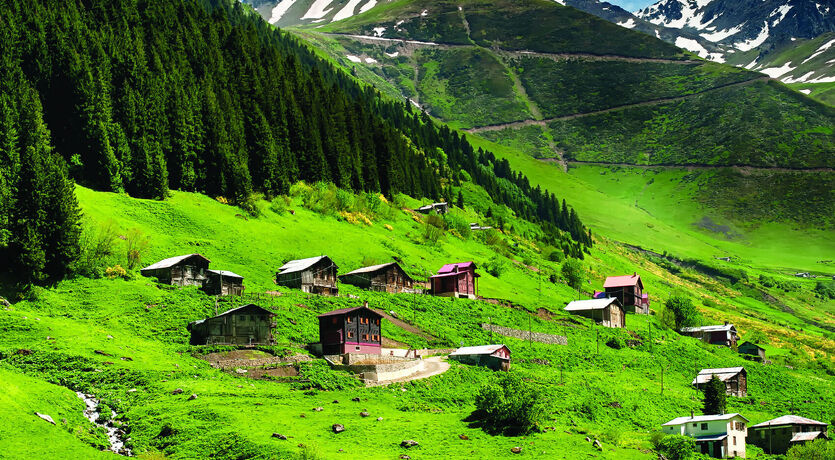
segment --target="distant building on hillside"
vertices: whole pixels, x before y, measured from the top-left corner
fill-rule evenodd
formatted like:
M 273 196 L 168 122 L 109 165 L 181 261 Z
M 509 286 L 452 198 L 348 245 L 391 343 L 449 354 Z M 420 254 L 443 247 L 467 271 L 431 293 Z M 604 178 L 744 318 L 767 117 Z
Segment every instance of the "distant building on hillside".
M 608 277 L 604 283 L 604 289 L 607 297 L 613 297 L 618 299 L 626 311 L 643 314 L 649 314 L 649 299 L 648 294 L 642 293 L 644 289 L 640 275 L 635 272 L 633 275 L 617 276 Z
M 506 345 L 500 344 L 487 345 L 464 347 L 459 348 L 449 355 L 449 359 L 467 364 L 487 367 L 496 370 L 501 370 L 505 371 L 509 370 L 511 355 L 511 351 Z
M 786 415 L 751 426 L 749 442 L 763 449 L 765 453 L 775 455 L 783 455 L 794 445 L 801 444 L 818 439 L 828 439 L 827 430 L 829 424 L 795 415 Z
M 280 268 L 276 275 L 276 284 L 283 286 L 299 289 L 308 293 L 327 295 L 338 295 L 337 280 L 337 274 L 338 266 L 326 255 L 316 257 L 289 261 Z
M 272 331 L 277 325 L 273 322 L 274 313 L 253 304 L 249 304 L 244 306 L 229 310 L 216 316 L 188 323 L 187 329 L 191 332 L 190 344 L 195 345 L 271 345 L 275 343 Z
M 746 458 L 747 419 L 736 412 L 732 414 L 691 416 L 678 417 L 662 425 L 662 431 L 666 434 L 682 435 L 691 437 L 695 439 L 698 452 L 716 458 L 726 458 L 737 457 Z
M 243 281 L 243 277 L 230 271 L 220 270 L 206 270 L 206 278 L 202 287 L 203 291 L 210 295 L 220 295 L 224 296 L 233 295 L 242 295 L 244 290 Z
M 735 367 L 731 368 L 722 368 L 702 369 L 696 377 L 692 380 L 692 385 L 701 390 L 712 378 L 715 374 L 725 385 L 727 394 L 732 396 L 741 397 L 747 396 L 747 371 L 742 367 Z
M 738 353 L 746 355 L 746 358 L 751 359 L 755 361 L 765 361 L 765 349 L 754 343 L 749 341 L 747 341 L 738 346 Z
M 437 202 L 439 203 L 434 203 L 427 205 L 422 206 L 415 210 L 416 211 L 424 214 L 428 214 L 434 211 L 435 212 L 442 215 L 447 213 L 449 209 L 448 203 L 444 202 Z
M 385 264 L 363 267 L 339 276 L 341 282 L 374 291 L 379 291 L 392 293 L 409 292 L 413 291 L 414 280 L 395 262 Z
M 625 327 L 625 311 L 617 298 L 604 298 L 600 299 L 580 300 L 570 302 L 564 309 L 571 314 L 583 316 L 591 319 L 606 327 L 621 328 Z
M 319 315 L 319 335 L 323 355 L 339 355 L 348 353 L 369 354 L 381 354 L 381 323 L 382 315 L 369 308 L 367 301 L 360 307 L 348 308 L 336 310 Z
M 681 333 L 701 340 L 707 343 L 726 346 L 731 348 L 736 347 L 738 339 L 738 335 L 734 325 L 726 323 L 723 325 L 716 325 L 696 327 L 687 327 L 682 329 Z
M 206 273 L 210 264 L 210 260 L 203 256 L 195 253 L 168 258 L 160 261 L 141 269 L 140 272 L 142 276 L 157 278 L 160 283 L 181 286 L 197 286 L 202 287 L 206 278 Z
M 480 275 L 476 273 L 477 266 L 471 261 L 469 262 L 446 264 L 438 270 L 437 274 L 430 277 L 431 290 L 433 295 L 438 296 L 466 298 L 477 299 L 478 279 Z

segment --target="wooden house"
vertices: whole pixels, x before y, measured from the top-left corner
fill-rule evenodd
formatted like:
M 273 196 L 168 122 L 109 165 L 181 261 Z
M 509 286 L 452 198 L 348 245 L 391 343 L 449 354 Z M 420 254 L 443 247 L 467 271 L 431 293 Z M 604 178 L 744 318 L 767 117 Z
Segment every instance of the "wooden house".
M 792 415 L 785 415 L 750 427 L 750 435 L 749 442 L 763 449 L 766 454 L 780 455 L 785 454 L 792 446 L 819 439 L 828 439 L 827 430 L 829 424 L 803 417 Z
M 726 386 L 726 393 L 731 396 L 742 397 L 747 396 L 747 371 L 742 367 L 735 367 L 731 368 L 722 368 L 702 369 L 697 376 L 693 379 L 692 383 L 696 388 L 701 389 L 716 375 Z
M 206 278 L 202 288 L 204 292 L 210 295 L 219 295 L 223 296 L 234 295 L 242 295 L 244 290 L 243 281 L 243 277 L 230 271 L 220 270 L 207 270 L 206 274 Z
M 567 312 L 589 318 L 606 327 L 621 328 L 625 327 L 625 311 L 617 298 L 604 298 L 602 299 L 596 299 L 572 301 L 563 309 Z
M 337 355 L 349 353 L 368 354 L 381 354 L 381 323 L 382 315 L 369 308 L 366 301 L 363 306 L 336 310 L 318 316 L 319 324 L 319 335 L 323 355 Z
M 206 277 L 206 273 L 210 264 L 210 260 L 203 256 L 195 253 L 168 258 L 160 261 L 141 269 L 140 272 L 142 276 L 157 278 L 160 283 L 181 286 L 197 286 L 202 287 Z
M 738 335 L 734 326 L 726 322 L 724 325 L 716 325 L 697 327 L 688 327 L 682 329 L 681 333 L 701 340 L 707 343 L 726 346 L 731 348 L 736 347 L 738 339 Z
M 765 360 L 765 349 L 749 341 L 747 341 L 738 346 L 738 352 L 741 354 L 746 355 L 745 357 L 752 360 L 761 362 Z
M 413 292 L 414 280 L 395 262 L 384 264 L 364 267 L 339 276 L 341 282 L 349 284 L 369 290 L 393 293 L 408 292 Z
M 464 347 L 459 348 L 449 355 L 449 359 L 467 364 L 487 367 L 496 370 L 501 370 L 505 371 L 509 370 L 511 353 L 508 347 L 502 344 L 489 345 Z
M 696 440 L 696 450 L 701 453 L 715 458 L 730 458 L 735 457 L 746 458 L 747 419 L 736 412 L 732 414 L 691 416 L 678 417 L 662 425 L 662 431 L 666 434 L 689 436 Z
M 469 262 L 446 264 L 438 270 L 437 274 L 430 277 L 431 290 L 433 295 L 437 296 L 467 298 L 473 299 L 477 298 L 478 279 L 480 275 L 476 273 L 477 266 L 471 261 Z
M 338 295 L 337 280 L 337 272 L 338 266 L 326 255 L 315 257 L 290 261 L 279 268 L 276 277 L 276 284 L 283 286 L 300 289 L 305 292 L 317 294 L 330 295 Z
M 633 275 L 617 276 L 607 277 L 604 283 L 604 289 L 606 297 L 613 297 L 618 299 L 626 311 L 634 313 L 649 314 L 649 296 L 643 292 L 644 288 L 640 276 L 633 272 Z
M 244 306 L 229 310 L 216 316 L 188 323 L 187 329 L 191 332 L 190 344 L 195 345 L 271 345 L 275 343 L 272 331 L 277 325 L 273 322 L 274 313 L 253 304 L 249 304 Z

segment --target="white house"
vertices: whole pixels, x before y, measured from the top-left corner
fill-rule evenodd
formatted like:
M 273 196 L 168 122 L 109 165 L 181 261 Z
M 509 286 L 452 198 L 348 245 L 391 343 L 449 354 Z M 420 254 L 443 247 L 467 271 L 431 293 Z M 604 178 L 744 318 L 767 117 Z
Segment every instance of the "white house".
M 662 425 L 663 433 L 681 435 L 696 438 L 697 450 L 704 454 L 717 458 L 730 458 L 734 457 L 745 458 L 746 454 L 745 447 L 746 443 L 748 419 L 737 413 L 729 414 L 692 416 L 678 417 Z

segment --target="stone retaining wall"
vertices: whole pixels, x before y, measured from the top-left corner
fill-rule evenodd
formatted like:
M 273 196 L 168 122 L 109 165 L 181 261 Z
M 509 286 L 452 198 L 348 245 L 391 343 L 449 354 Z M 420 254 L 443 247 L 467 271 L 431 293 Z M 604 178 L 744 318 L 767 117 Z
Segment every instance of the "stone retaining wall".
M 500 326 L 484 323 L 480 326 L 485 330 L 493 332 L 504 336 L 516 338 L 522 340 L 531 340 L 541 343 L 557 345 L 567 345 L 567 339 L 565 336 L 557 335 L 513 329 Z

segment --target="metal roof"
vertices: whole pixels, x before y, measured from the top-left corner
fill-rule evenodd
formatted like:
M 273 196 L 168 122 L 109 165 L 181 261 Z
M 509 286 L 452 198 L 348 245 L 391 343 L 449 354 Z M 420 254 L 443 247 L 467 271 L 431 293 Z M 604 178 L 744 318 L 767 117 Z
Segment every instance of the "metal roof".
M 307 269 L 324 259 L 330 259 L 325 255 L 320 256 L 296 260 L 292 260 L 286 263 L 281 267 L 279 269 L 279 274 L 285 274 L 299 272 Z
M 802 442 L 811 441 L 817 439 L 823 435 L 823 437 L 826 437 L 824 433 L 820 431 L 816 431 L 812 432 L 799 432 L 794 434 L 789 442 Z
M 376 311 L 364 305 L 363 306 L 347 308 L 339 309 L 324 313 L 317 316 L 319 318 L 323 317 L 327 317 L 344 314 L 350 313 L 358 310 L 365 309 L 378 316 L 382 318 L 382 315 Z
M 734 367 L 732 368 L 724 368 L 702 369 L 692 382 L 693 385 L 706 383 L 715 375 L 722 381 L 724 382 L 744 371 L 744 367 Z
M 392 266 L 396 266 L 401 269 L 406 276 L 410 279 L 412 279 L 399 265 L 396 261 L 388 263 L 363 267 L 338 276 L 342 277 L 350 275 L 356 275 L 368 273 L 372 273 L 385 268 Z
M 710 435 L 698 436 L 694 439 L 698 442 L 719 441 L 724 439 L 728 437 L 727 433 L 723 434 Z
M 173 266 L 193 256 L 197 256 L 209 262 L 211 261 L 201 254 L 195 253 L 190 254 L 172 257 L 164 259 L 146 267 L 145 267 L 140 270 L 152 270 L 172 267 Z
M 221 317 L 229 314 L 237 312 L 239 310 L 245 309 L 250 307 L 254 307 L 259 309 L 271 315 L 276 315 L 273 312 L 263 308 L 254 304 L 249 304 L 231 309 L 212 317 L 206 318 L 201 320 L 197 320 L 189 323 L 189 329 L 193 326 L 201 324 L 210 319 Z
M 724 325 L 715 325 L 695 327 L 686 327 L 681 329 L 681 331 L 686 333 L 693 332 L 726 332 L 732 330 L 736 331 L 734 325 L 730 324 L 726 324 Z
M 469 355 L 490 355 L 494 353 L 500 349 L 507 346 L 503 344 L 492 344 L 490 345 L 471 346 L 465 347 L 461 347 L 456 350 L 450 354 L 450 356 Z
M 826 426 L 829 424 L 804 417 L 793 415 L 785 415 L 774 419 L 751 426 L 751 428 L 765 427 L 797 424 L 808 425 L 817 425 Z
M 209 269 L 211 270 L 206 270 L 210 273 L 219 275 L 223 277 L 238 278 L 243 279 L 243 276 L 238 275 L 233 272 L 224 270 L 213 270 Z
M 746 347 L 750 346 L 755 347 L 760 350 L 765 350 L 764 348 L 750 341 L 746 341 L 739 345 L 738 349 L 739 348 Z
M 636 286 L 634 285 L 640 284 L 643 286 L 640 275 L 634 274 L 633 275 L 615 276 L 607 277 L 604 283 L 604 288 L 615 287 Z
M 687 423 L 692 423 L 728 420 L 739 417 L 747 422 L 749 420 L 738 413 L 729 413 L 731 414 L 713 415 L 685 416 L 676 418 L 665 423 L 661 426 L 670 426 L 681 425 Z
M 620 303 L 617 298 L 602 298 L 600 299 L 578 300 L 570 302 L 564 309 L 566 311 L 577 311 L 598 310 L 606 308 L 613 303 L 617 303 L 620 307 Z
M 446 264 L 439 269 L 437 273 L 440 274 L 450 273 L 454 272 L 456 268 L 459 270 L 466 270 L 470 268 L 477 269 L 475 263 L 471 261 L 465 262 Z

